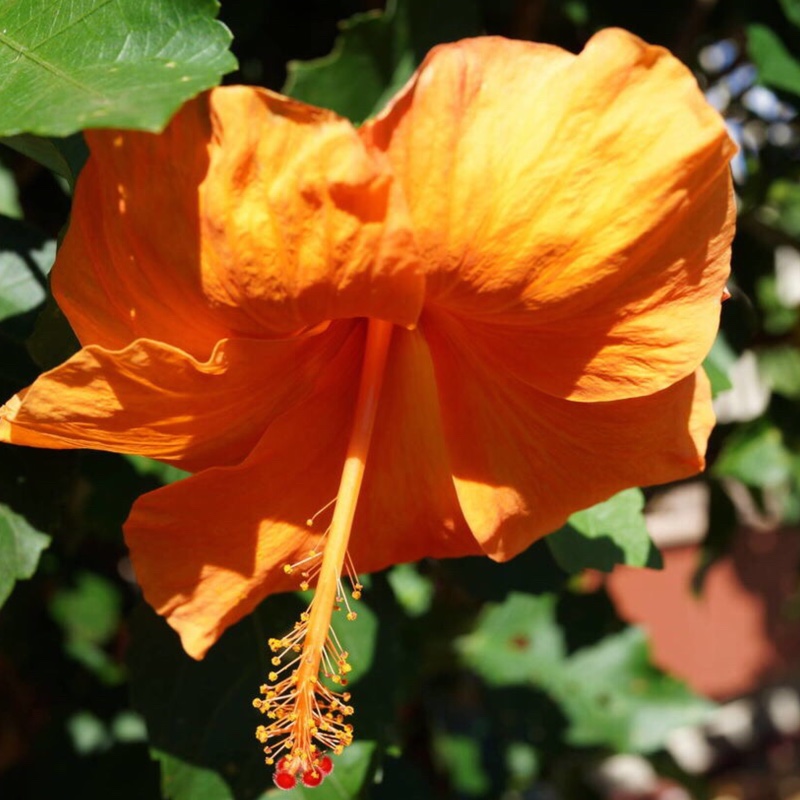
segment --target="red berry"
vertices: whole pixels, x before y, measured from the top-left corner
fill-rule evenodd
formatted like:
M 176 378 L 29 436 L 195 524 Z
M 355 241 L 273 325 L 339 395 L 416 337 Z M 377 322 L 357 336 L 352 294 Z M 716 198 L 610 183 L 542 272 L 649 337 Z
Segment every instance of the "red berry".
M 310 787 L 315 787 L 321 784 L 325 776 L 321 770 L 315 768 L 315 769 L 304 772 L 302 776 L 302 781 L 305 786 Z
M 323 755 L 316 763 L 316 767 L 326 776 L 332 772 L 334 768 L 334 765 L 331 758 L 327 755 Z
M 296 787 L 296 780 L 294 776 L 287 772 L 283 771 L 276 771 L 273 775 L 273 781 L 277 787 L 283 790 L 290 790 Z

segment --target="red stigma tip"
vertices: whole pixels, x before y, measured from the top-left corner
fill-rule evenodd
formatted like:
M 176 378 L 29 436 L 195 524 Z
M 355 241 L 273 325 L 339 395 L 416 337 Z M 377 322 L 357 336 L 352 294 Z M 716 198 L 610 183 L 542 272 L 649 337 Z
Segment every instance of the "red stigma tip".
M 304 772 L 302 776 L 302 782 L 305 787 L 316 787 L 321 784 L 325 776 L 320 769 L 316 768 L 316 769 Z
M 273 776 L 273 781 L 277 787 L 283 790 L 290 790 L 296 787 L 296 779 L 290 773 L 283 771 L 276 771 Z

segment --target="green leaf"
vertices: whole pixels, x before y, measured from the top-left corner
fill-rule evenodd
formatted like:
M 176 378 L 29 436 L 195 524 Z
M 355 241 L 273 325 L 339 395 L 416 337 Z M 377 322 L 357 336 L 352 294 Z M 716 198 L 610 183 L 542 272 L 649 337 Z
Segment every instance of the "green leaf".
M 800 351 L 795 347 L 786 343 L 769 348 L 761 349 L 757 352 L 759 370 L 774 391 L 788 398 L 795 400 L 800 399 Z
M 234 800 L 233 794 L 224 779 L 215 771 L 192 765 L 159 750 L 151 750 L 151 756 L 159 762 L 161 770 L 161 787 L 164 800 Z
M 56 592 L 50 602 L 50 611 L 53 618 L 63 630 L 66 638 L 65 650 L 70 657 L 81 664 L 103 682 L 113 686 L 124 681 L 124 672 L 121 666 L 104 650 L 104 646 L 116 635 L 121 619 L 121 596 L 119 590 L 112 582 L 95 573 L 83 572 L 77 576 L 74 586 Z
M 82 134 L 78 133 L 65 138 L 49 138 L 25 133 L 12 136 L 0 137 L 0 143 L 16 151 L 41 164 L 67 180 L 70 188 L 74 188 L 77 177 L 89 154 Z
M 143 719 L 137 714 L 128 710 L 123 710 L 112 720 L 111 731 L 115 741 L 121 743 L 145 742 L 147 739 L 147 733 L 146 726 Z
M 448 775 L 453 789 L 460 796 L 483 796 L 491 789 L 490 779 L 482 765 L 480 743 L 473 737 L 461 734 L 438 733 L 434 739 L 434 754 L 436 759 Z
M 629 628 L 567 656 L 563 633 L 556 620 L 554 595 L 537 596 L 513 594 L 503 604 L 490 606 L 482 612 L 473 632 L 457 641 L 456 645 L 464 661 L 491 686 L 534 686 L 544 690 L 559 706 L 570 723 L 568 740 L 577 745 L 605 745 L 624 751 L 649 752 L 661 746 L 667 733 L 679 725 L 697 723 L 711 707 L 709 703 L 696 697 L 680 682 L 666 675 L 651 665 L 645 636 L 639 629 Z
M 27 348 L 31 357 L 42 370 L 47 370 L 59 365 L 80 349 L 80 345 L 66 317 L 56 303 L 52 295 L 48 294 L 43 308 L 36 319 L 33 331 L 27 341 Z
M 28 132 L 46 136 L 63 136 L 91 127 L 118 127 L 159 131 L 178 107 L 189 98 L 218 83 L 222 76 L 237 66 L 228 48 L 231 38 L 227 29 L 215 19 L 219 5 L 213 0 L 28 0 L 0 4 L 0 71 L 3 75 L 3 103 L 0 112 L 0 137 Z
M 106 644 L 115 634 L 119 625 L 121 610 L 121 599 L 119 590 L 112 582 L 101 576 L 90 572 L 83 572 L 77 576 L 74 586 L 57 591 L 51 601 L 50 610 L 54 619 L 66 632 L 70 638 L 83 640 L 100 645 Z
M 341 24 L 341 33 L 330 56 L 307 62 L 290 62 L 284 93 L 311 104 L 330 108 L 355 122 L 361 122 L 380 110 L 389 98 L 403 86 L 430 48 L 438 43 L 456 40 L 480 32 L 476 0 L 389 0 L 385 13 L 371 12 L 356 15 Z
M 800 0 L 779 0 L 781 6 L 784 13 L 788 20 L 796 26 L 800 27 Z
M 579 746 L 604 745 L 622 752 L 651 752 L 663 746 L 666 736 L 677 727 L 697 724 L 703 721 L 713 707 L 711 703 L 695 695 L 681 682 L 659 671 L 650 664 L 645 634 L 638 628 L 629 628 L 621 633 L 607 637 L 597 644 L 580 650 L 571 656 L 548 688 L 569 720 L 568 741 Z
M 162 483 L 166 485 L 177 481 L 189 476 L 190 473 L 172 465 L 149 458 L 135 455 L 125 455 L 124 457 L 134 468 L 137 473 L 142 476 L 150 476 L 154 477 Z
M 506 765 L 511 781 L 521 786 L 527 786 L 538 776 L 540 769 L 540 757 L 536 749 L 527 742 L 510 742 L 507 747 L 505 755 Z
M 424 614 L 430 609 L 435 590 L 432 580 L 428 576 L 422 575 L 415 564 L 399 564 L 392 568 L 387 574 L 388 581 L 398 601 L 407 615 L 413 617 L 418 617 Z
M 759 276 L 756 282 L 756 294 L 759 305 L 763 313 L 762 326 L 766 332 L 776 336 L 788 333 L 797 323 L 800 314 L 797 308 L 791 308 L 786 305 L 778 290 L 777 280 L 774 274 Z
M 464 662 L 490 685 L 503 686 L 530 683 L 547 686 L 551 677 L 562 667 L 565 656 L 565 645 L 563 635 L 556 622 L 555 613 L 556 599 L 554 595 L 535 596 L 513 592 L 503 603 L 487 605 L 480 615 L 473 631 L 457 640 L 456 646 Z
M 730 346 L 720 330 L 709 354 L 702 364 L 711 384 L 712 394 L 715 397 L 722 392 L 731 389 L 733 385 L 729 377 L 729 371 L 733 366 L 737 359 L 736 353 Z
M 758 219 L 769 227 L 776 228 L 795 238 L 800 237 L 800 186 L 795 180 L 786 178 L 777 178 L 769 185 L 766 202 L 757 212 Z
M 619 493 L 606 501 L 572 515 L 567 525 L 546 538 L 550 550 L 560 567 L 570 573 L 589 568 L 610 572 L 617 563 L 631 566 L 661 568 L 661 557 L 648 535 L 643 514 L 644 498 L 640 490 L 630 489 Z
M 741 426 L 726 439 L 723 449 L 713 467 L 713 472 L 715 476 L 735 478 L 750 486 L 763 489 L 786 485 L 792 479 L 793 461 L 792 455 L 785 443 L 780 429 L 767 420 L 758 420 L 751 424 Z
M 82 755 L 106 751 L 113 745 L 113 737 L 102 720 L 92 713 L 84 710 L 76 713 L 68 719 L 66 724 L 68 733 L 76 752 Z
M 749 25 L 747 29 L 748 50 L 751 57 L 758 70 L 760 80 L 772 87 L 800 95 L 800 63 L 789 52 L 779 37 L 770 29 L 762 25 Z
M 13 171 L 5 166 L 0 159 L 0 215 L 16 219 L 21 219 L 23 214 L 19 199 L 19 192 L 16 180 Z
M 55 241 L 49 239 L 20 221 L 0 216 L 0 321 L 26 313 L 36 308 L 44 302 L 47 294 L 47 277 L 55 257 Z
M 16 514 L 6 505 L 0 503 L 0 608 L 6 602 L 17 581 L 31 578 L 36 570 L 41 554 L 50 544 L 50 537 L 32 528 L 24 518 Z

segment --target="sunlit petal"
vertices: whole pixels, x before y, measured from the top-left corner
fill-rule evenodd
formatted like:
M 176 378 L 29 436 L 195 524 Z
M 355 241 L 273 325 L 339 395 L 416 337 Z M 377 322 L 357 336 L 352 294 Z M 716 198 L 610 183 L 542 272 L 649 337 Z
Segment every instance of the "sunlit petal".
M 427 303 L 482 327 L 476 338 L 508 359 L 519 378 L 550 394 L 582 400 L 606 400 L 651 394 L 692 373 L 710 348 L 718 323 L 719 303 L 728 269 L 734 210 L 727 163 L 734 150 L 719 116 L 705 102 L 690 72 L 666 51 L 619 30 L 605 30 L 593 38 L 579 57 L 546 45 L 482 38 L 437 48 L 386 113 L 364 128 L 363 136 L 388 153 L 406 195 L 421 252 L 429 270 Z
M 333 114 L 251 87 L 225 87 L 186 104 L 162 135 L 104 130 L 86 133 L 92 156 L 80 177 L 71 224 L 54 269 L 53 290 L 82 342 L 118 349 L 137 337 L 159 339 L 204 359 L 219 339 L 232 336 L 283 336 L 339 317 L 372 316 L 411 326 L 418 316 L 424 284 L 401 195 L 382 156 L 369 153 L 350 124 Z
M 176 348 L 155 341 L 137 340 L 122 351 L 109 351 L 97 346 L 85 347 L 64 364 L 42 375 L 34 384 L 0 410 L 0 440 L 24 445 L 57 448 L 81 447 L 139 454 L 169 461 L 191 470 L 238 462 L 250 452 L 272 420 L 313 391 L 324 368 L 343 345 L 353 323 L 337 323 L 323 333 L 284 340 L 233 339 L 219 342 L 208 361 L 200 362 Z
M 669 482 L 694 474 L 703 468 L 705 445 L 714 420 L 708 383 L 702 370 L 662 391 L 646 397 L 596 403 L 577 402 L 551 396 L 530 387 L 471 349 L 446 321 L 424 317 L 422 324 L 433 354 L 453 477 L 461 507 L 473 533 L 491 557 L 503 560 L 518 554 L 535 540 L 561 526 L 571 513 L 605 499 L 624 488 Z

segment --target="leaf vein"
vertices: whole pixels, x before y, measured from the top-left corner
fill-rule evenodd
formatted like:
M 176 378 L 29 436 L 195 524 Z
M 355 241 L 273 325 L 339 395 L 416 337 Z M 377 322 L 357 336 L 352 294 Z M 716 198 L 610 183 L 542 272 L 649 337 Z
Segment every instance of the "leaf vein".
M 14 63 L 21 58 L 27 59 L 69 84 L 89 94 L 102 98 L 105 96 L 90 87 L 73 78 L 56 65 L 37 55 L 34 51 L 19 43 L 6 34 L 0 33 L 0 42 L 16 52 L 17 58 Z

